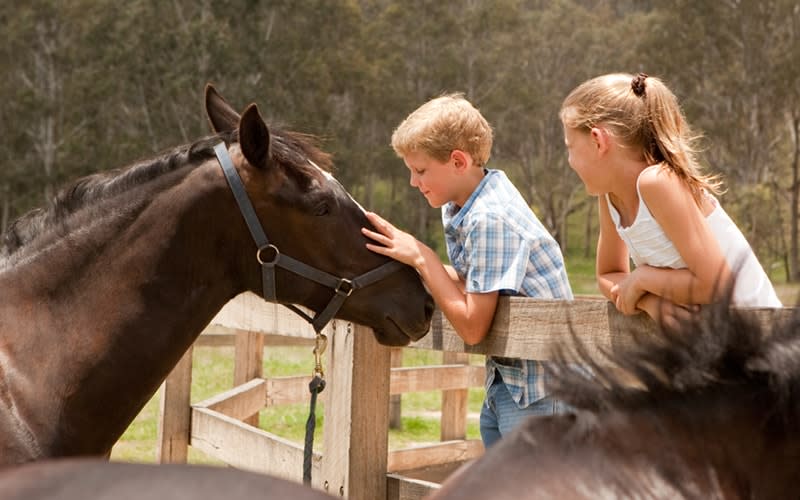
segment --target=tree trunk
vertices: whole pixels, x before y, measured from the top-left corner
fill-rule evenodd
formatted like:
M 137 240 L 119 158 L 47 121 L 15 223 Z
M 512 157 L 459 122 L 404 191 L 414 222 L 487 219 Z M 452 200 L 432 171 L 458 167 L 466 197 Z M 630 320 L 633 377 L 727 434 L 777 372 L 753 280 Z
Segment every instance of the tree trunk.
M 800 251 L 798 237 L 798 218 L 800 217 L 798 203 L 800 196 L 800 114 L 796 111 L 792 113 L 791 121 L 792 133 L 794 145 L 794 151 L 791 165 L 792 177 L 790 211 L 791 242 L 790 255 L 790 263 L 791 275 L 787 277 L 788 281 L 795 282 L 800 281 Z
M 2 188 L 2 207 L 0 207 L 0 235 L 5 233 L 7 231 L 10 214 L 10 190 L 9 185 L 5 183 Z

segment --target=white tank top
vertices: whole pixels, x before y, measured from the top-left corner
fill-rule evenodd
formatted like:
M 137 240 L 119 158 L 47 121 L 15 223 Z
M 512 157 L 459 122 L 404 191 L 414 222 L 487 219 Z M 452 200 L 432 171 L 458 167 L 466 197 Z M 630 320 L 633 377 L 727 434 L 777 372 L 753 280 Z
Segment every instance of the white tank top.
M 736 272 L 736 281 L 733 297 L 733 305 L 755 307 L 782 307 L 781 303 L 777 296 L 771 283 L 744 236 L 713 196 L 707 193 L 715 207 L 706 219 L 724 255 L 730 269 Z M 621 238 L 625 243 L 635 266 L 646 265 L 666 268 L 681 269 L 687 266 L 672 242 L 650 212 L 639 191 L 639 183 L 637 178 L 637 193 L 639 197 L 639 206 L 637 215 L 633 223 L 628 227 L 621 227 L 620 216 L 606 194 L 606 200 L 612 219 Z

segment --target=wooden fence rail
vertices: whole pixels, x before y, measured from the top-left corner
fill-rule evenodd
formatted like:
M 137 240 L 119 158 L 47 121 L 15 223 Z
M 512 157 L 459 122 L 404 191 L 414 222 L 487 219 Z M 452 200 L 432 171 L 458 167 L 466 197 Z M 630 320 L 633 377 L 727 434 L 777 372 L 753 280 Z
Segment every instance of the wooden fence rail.
M 324 406 L 323 453 L 313 456 L 313 486 L 353 500 L 418 499 L 437 487 L 437 482 L 413 473 L 426 468 L 456 464 L 480 455 L 483 449 L 479 440 L 466 441 L 466 389 L 483 385 L 483 367 L 466 365 L 467 353 L 546 360 L 551 359 L 553 346 L 578 337 L 590 352 L 630 345 L 632 332 L 654 331 L 654 323 L 642 315 L 625 318 L 603 298 L 579 298 L 573 301 L 548 301 L 525 298 L 501 297 L 489 336 L 477 346 L 466 346 L 440 312 L 435 312 L 430 332 L 424 338 L 408 347 L 443 351 L 445 366 L 392 369 L 392 349 L 378 345 L 367 327 L 336 321 L 326 328 L 330 343 L 325 357 L 327 386 L 322 395 Z M 220 334 L 236 333 L 235 388 L 190 407 L 191 349 L 163 385 L 157 459 L 162 462 L 185 462 L 189 444 L 233 466 L 300 481 L 302 474 L 302 446 L 255 427 L 258 411 L 266 406 L 308 400 L 308 377 L 262 378 L 261 368 L 264 344 L 311 344 L 315 333 L 305 321 L 280 306 L 266 303 L 252 294 L 242 294 L 224 307 L 198 341 L 213 345 L 223 344 Z M 390 396 L 428 390 L 443 390 L 442 442 L 434 445 L 390 452 L 388 446 Z M 768 323 L 789 313 L 791 309 L 759 309 L 757 313 L 762 322 Z

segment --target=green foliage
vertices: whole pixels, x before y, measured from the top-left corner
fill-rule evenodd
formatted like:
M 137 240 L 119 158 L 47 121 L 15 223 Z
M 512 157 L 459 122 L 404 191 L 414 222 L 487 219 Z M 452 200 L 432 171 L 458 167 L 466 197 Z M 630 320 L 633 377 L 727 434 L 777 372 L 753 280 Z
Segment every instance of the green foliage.
M 745 184 L 737 187 L 735 196 L 728 196 L 724 198 L 726 209 L 737 222 L 749 241 L 764 268 L 774 281 L 776 276 L 786 272 L 784 260 L 777 257 L 786 254 L 788 245 L 784 232 L 774 231 L 774 224 L 784 222 L 779 219 L 785 215 L 779 210 L 775 211 L 775 206 L 779 204 L 778 195 L 773 186 L 764 184 L 750 185 Z
M 498 0 L 494 2 L 413 0 L 272 1 L 232 0 L 227 2 L 78 0 L 68 3 L 37 0 L 22 5 L 0 4 L 0 22 L 5 36 L 0 58 L 4 78 L 0 82 L 0 153 L 6 160 L 0 172 L 0 229 L 25 211 L 42 204 L 68 181 L 91 172 L 118 167 L 210 132 L 201 107 L 203 84 L 213 81 L 237 109 L 255 100 L 269 121 L 320 136 L 337 161 L 337 176 L 361 201 L 443 253 L 439 216 L 408 183 L 407 170 L 388 145 L 392 130 L 406 115 L 427 99 L 447 91 L 461 91 L 479 107 L 496 130 L 491 166 L 505 170 L 568 254 L 574 252 L 574 226 L 587 226 L 586 200 L 579 181 L 568 166 L 557 112 L 564 96 L 583 79 L 610 71 L 644 71 L 664 78 L 675 91 L 696 131 L 706 136 L 703 162 L 726 178 L 730 191 L 725 203 L 737 204 L 737 196 L 768 186 L 772 196 L 763 199 L 780 217 L 760 218 L 757 232 L 746 230 L 751 241 L 763 234 L 776 235 L 758 254 L 768 262 L 785 262 L 794 269 L 792 227 L 799 210 L 785 194 L 798 170 L 793 124 L 800 114 L 800 14 L 794 0 L 753 2 L 623 1 L 618 2 Z

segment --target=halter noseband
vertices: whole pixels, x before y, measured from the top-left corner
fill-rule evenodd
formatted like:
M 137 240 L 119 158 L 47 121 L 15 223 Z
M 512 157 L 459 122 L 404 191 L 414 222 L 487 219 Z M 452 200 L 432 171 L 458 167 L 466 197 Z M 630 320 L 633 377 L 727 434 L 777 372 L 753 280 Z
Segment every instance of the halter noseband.
M 214 146 L 215 153 L 238 205 L 257 247 L 256 258 L 262 269 L 263 298 L 270 302 L 277 302 L 276 293 L 275 267 L 277 266 L 328 287 L 334 290 L 334 294 L 326 307 L 313 318 L 292 304 L 283 304 L 311 323 L 317 334 L 331 321 L 350 294 L 359 289 L 370 285 L 399 270 L 405 266 L 401 263 L 393 260 L 351 279 L 337 277 L 299 261 L 280 252 L 276 246 L 270 243 L 259 221 L 249 197 L 228 153 L 226 144 L 222 142 Z

